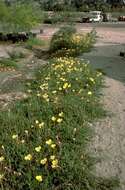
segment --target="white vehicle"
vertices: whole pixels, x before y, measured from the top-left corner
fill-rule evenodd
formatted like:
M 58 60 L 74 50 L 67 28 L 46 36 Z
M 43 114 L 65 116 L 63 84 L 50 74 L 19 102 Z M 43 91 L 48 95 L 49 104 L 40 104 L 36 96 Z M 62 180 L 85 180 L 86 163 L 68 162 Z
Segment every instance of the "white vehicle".
M 90 11 L 90 16 L 89 21 L 92 22 L 102 22 L 103 20 L 102 12 L 100 11 Z

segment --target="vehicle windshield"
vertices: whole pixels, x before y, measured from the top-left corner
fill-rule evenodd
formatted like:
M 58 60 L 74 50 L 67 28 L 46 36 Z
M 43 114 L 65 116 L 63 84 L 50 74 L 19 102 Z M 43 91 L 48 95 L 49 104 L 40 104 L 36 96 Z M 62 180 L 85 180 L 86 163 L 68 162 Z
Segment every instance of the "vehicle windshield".
M 91 13 L 90 16 L 90 18 L 98 18 L 98 15 L 95 13 Z

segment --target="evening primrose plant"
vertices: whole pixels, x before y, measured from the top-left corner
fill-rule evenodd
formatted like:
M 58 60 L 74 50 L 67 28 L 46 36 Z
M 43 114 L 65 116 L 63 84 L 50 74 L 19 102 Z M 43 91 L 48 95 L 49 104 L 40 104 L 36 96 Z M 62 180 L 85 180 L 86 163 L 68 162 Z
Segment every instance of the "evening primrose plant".
M 71 56 L 75 57 L 81 54 L 82 53 L 89 51 L 93 46 L 95 42 L 96 37 L 96 33 L 95 30 L 92 30 L 90 33 L 84 34 L 77 33 L 74 27 L 68 26 L 67 26 L 60 28 L 60 29 L 57 33 L 56 32 L 52 38 L 50 45 L 50 50 L 49 50 L 52 57 L 64 57 L 64 54 L 67 57 L 71 57 Z
M 94 189 L 101 190 L 113 190 L 113 186 L 117 185 L 117 180 L 112 181 L 108 180 L 105 181 L 100 178 L 96 178 L 91 172 L 91 168 L 95 161 L 86 152 L 86 146 L 91 136 L 91 131 L 87 124 L 90 123 L 96 118 L 102 117 L 104 113 L 99 103 L 99 90 L 102 84 L 102 73 L 93 71 L 87 63 L 83 60 L 71 57 L 61 57 L 59 58 L 54 58 L 39 70 L 34 81 L 28 86 L 29 93 L 28 98 L 18 102 L 10 109 L 6 111 L 0 112 L 0 121 L 1 125 L 0 136 L 0 189 L 5 190 L 57 190 L 90 190 Z

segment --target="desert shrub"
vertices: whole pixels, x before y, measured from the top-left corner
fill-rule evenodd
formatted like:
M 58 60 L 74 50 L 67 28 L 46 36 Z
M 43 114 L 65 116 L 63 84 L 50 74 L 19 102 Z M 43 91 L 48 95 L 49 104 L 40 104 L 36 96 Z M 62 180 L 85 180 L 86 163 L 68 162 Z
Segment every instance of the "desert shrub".
M 50 51 L 53 52 L 54 52 L 60 49 L 67 48 L 67 49 L 71 48 L 70 39 L 73 34 L 76 33 L 76 29 L 74 27 L 70 26 L 64 26 L 66 27 L 62 27 L 59 31 L 57 31 L 52 38 L 50 45 Z
M 80 34 L 76 33 L 76 31 L 74 27 L 66 26 L 68 27 L 62 27 L 53 37 L 50 44 L 50 54 L 51 52 L 52 56 L 59 57 L 64 55 L 67 56 L 76 56 L 87 51 L 92 47 L 95 42 L 95 39 L 96 35 L 95 31 L 89 32 L 91 33 L 84 34 Z
M 6 190 L 20 190 L 24 189 L 29 190 L 39 190 L 43 189 L 52 190 L 58 189 L 67 190 L 78 190 L 83 189 L 88 190 L 95 189 L 104 190 L 102 189 L 110 190 L 114 187 L 107 181 L 108 186 L 102 185 L 104 181 L 97 180 L 90 171 L 91 166 L 93 165 L 94 161 L 86 152 L 86 144 L 91 136 L 91 132 L 87 124 L 96 118 L 102 116 L 102 111 L 98 100 L 99 96 L 98 91 L 102 83 L 102 78 L 101 73 L 93 71 L 85 61 L 69 57 L 71 58 L 60 58 L 51 60 L 51 62 L 44 66 L 37 74 L 36 80 L 32 82 L 32 84 L 27 83 L 28 87 L 29 97 L 26 99 L 16 103 L 14 107 L 5 112 L 0 112 L 0 121 L 1 125 L 0 136 L 0 188 Z

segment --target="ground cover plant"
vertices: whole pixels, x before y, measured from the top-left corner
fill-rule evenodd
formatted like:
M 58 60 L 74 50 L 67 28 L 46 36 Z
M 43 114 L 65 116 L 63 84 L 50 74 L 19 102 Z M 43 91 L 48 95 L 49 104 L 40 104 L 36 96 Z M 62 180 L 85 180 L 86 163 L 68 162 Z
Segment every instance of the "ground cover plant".
M 85 34 L 78 34 L 73 26 L 64 26 L 56 33 L 54 35 L 51 41 L 50 46 L 50 54 L 55 57 L 66 56 L 75 56 L 73 57 L 80 55 L 82 53 L 86 52 L 91 49 L 91 48 L 95 42 L 95 40 L 96 34 L 94 30 L 89 33 Z
M 15 71 L 15 70 L 17 67 L 16 61 L 12 59 L 6 58 L 2 59 L 0 61 L 0 71 Z
M 92 133 L 88 125 L 94 121 L 94 120 L 101 117 L 105 114 L 99 102 L 100 97 L 99 92 L 103 82 L 102 73 L 94 71 L 85 60 L 63 55 L 63 57 L 55 57 L 47 62 L 36 74 L 36 79 L 26 84 L 26 92 L 28 93 L 28 97 L 23 100 L 16 103 L 12 107 L 5 111 L 0 112 L 0 122 L 1 126 L 0 135 L 0 189 L 3 190 L 70 190 L 113 190 L 118 184 L 118 180 L 114 178 L 105 180 L 101 178 L 97 178 L 92 174 L 91 170 L 95 161 L 86 151 L 88 141 L 91 139 Z M 74 29 L 69 29 L 69 33 L 74 34 Z

